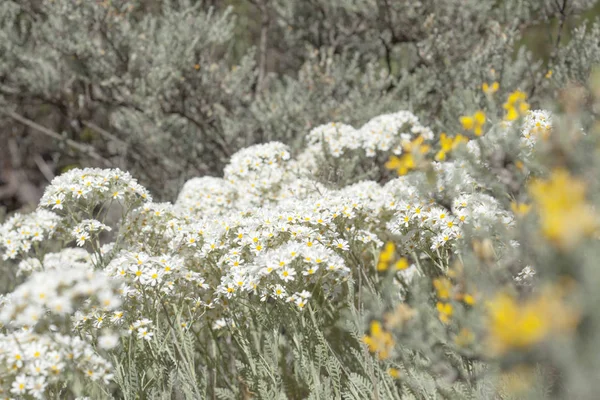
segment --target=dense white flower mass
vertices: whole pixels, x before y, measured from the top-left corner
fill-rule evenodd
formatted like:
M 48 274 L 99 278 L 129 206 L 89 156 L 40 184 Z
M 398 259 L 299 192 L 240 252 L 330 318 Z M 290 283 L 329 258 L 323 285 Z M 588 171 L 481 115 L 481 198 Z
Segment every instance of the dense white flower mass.
M 64 265 L 59 269 L 51 269 L 32 273 L 26 281 L 3 299 L 3 305 L 0 310 L 0 322 L 6 326 L 17 327 L 23 326 L 32 327 L 42 322 L 54 321 L 54 315 L 63 318 L 67 318 L 85 302 L 87 307 L 93 306 L 108 310 L 112 310 L 121 304 L 121 299 L 117 294 L 114 283 L 101 271 L 93 271 L 87 266 L 74 266 Z
M 82 209 L 89 209 L 97 205 L 110 201 L 118 202 L 126 208 L 135 205 L 141 200 L 150 202 L 151 198 L 146 189 L 139 184 L 130 174 L 117 169 L 107 170 L 92 168 L 73 169 L 53 179 L 40 201 L 40 207 L 49 209 L 66 214 Z
M 29 273 L 34 271 L 51 270 L 60 270 L 65 268 L 66 266 L 92 269 L 93 261 L 92 255 L 83 249 L 77 248 L 63 248 L 60 252 L 54 253 L 48 253 L 44 255 L 42 263 L 39 259 L 33 257 L 22 260 L 18 266 L 18 272 L 21 274 Z
M 0 333 L 0 363 L 3 372 L 0 388 L 6 395 L 10 394 L 18 398 L 24 398 L 28 395 L 36 399 L 46 399 L 45 390 L 48 386 L 58 384 L 62 382 L 66 373 L 71 372 L 76 373 L 91 380 L 107 384 L 113 377 L 111 364 L 95 352 L 91 345 L 78 337 L 54 333 L 42 335 L 36 333 L 31 330 L 26 329 L 13 332 L 9 334 Z
M 381 115 L 372 119 L 360 128 L 356 129 L 351 126 L 335 122 L 319 126 L 311 130 L 307 137 L 307 148 L 298 156 L 297 165 L 300 170 L 314 172 L 318 167 L 319 159 L 328 153 L 335 158 L 339 158 L 354 150 L 362 150 L 367 157 L 374 157 L 377 153 L 388 152 L 398 155 L 402 153 L 404 145 L 419 136 L 428 141 L 433 140 L 433 132 L 428 128 L 420 124 L 418 118 L 409 111 L 400 111 L 395 113 Z
M 274 199 L 279 187 L 286 178 L 287 171 L 285 167 L 286 162 L 290 159 L 289 147 L 279 142 L 270 142 L 270 143 L 254 145 L 239 151 L 232 156 L 224 171 L 224 179 L 233 186 L 239 199 L 249 206 L 259 206 L 270 200 Z
M 0 248 L 4 248 L 3 259 L 14 259 L 18 257 L 22 257 L 30 251 L 35 243 L 40 243 L 53 237 L 60 221 L 60 217 L 52 212 L 44 210 L 39 210 L 30 214 L 16 214 L 9 218 L 7 222 L 0 226 Z
M 104 351 L 118 348 L 122 335 L 145 346 L 157 340 L 156 314 L 179 308 L 179 322 L 186 330 L 195 323 L 205 323 L 217 330 L 236 327 L 234 308 L 253 302 L 267 306 L 277 304 L 302 313 L 315 298 L 335 300 L 353 276 L 364 273 L 368 265 L 377 265 L 377 257 L 390 237 L 395 243 L 395 257 L 404 260 L 394 272 L 406 285 L 422 272 L 416 267 L 420 260 L 454 253 L 466 230 L 488 234 L 494 226 L 509 226 L 515 222 L 514 211 L 483 191 L 465 159 L 431 161 L 429 172 L 417 171 L 381 183 L 369 180 L 338 186 L 327 186 L 314 175 L 322 156 L 355 157 L 354 150 L 368 158 L 404 153 L 407 141 L 434 139 L 431 130 L 421 125 L 413 114 L 405 111 L 376 117 L 359 129 L 336 123 L 322 125 L 309 132 L 307 149 L 292 160 L 288 147 L 277 142 L 248 147 L 233 155 L 222 177 L 193 178 L 185 184 L 175 204 L 152 202 L 148 193 L 127 173 L 118 170 L 76 169 L 57 177 L 46 190 L 37 212 L 27 215 L 15 215 L 0 227 L 0 242 L 4 259 L 19 259 L 18 272 L 27 279 L 0 302 L 0 321 L 11 335 L 0 334 L 0 357 L 10 379 L 0 382 L 4 392 L 43 398 L 44 388 L 55 380 L 53 372 L 72 366 L 94 381 L 110 379 L 109 364 L 91 353 L 88 341 Z M 532 147 L 535 138 L 550 129 L 550 113 L 530 112 L 522 129 L 525 147 Z M 19 330 L 22 326 L 39 327 L 53 325 L 65 336 L 75 331 L 82 337 L 67 344 L 68 335 L 51 344 L 45 337 Z M 28 345 L 16 356 L 10 341 L 15 333 L 44 356 L 30 356 Z M 55 253 L 43 253 L 39 244 L 51 238 L 70 245 Z M 124 211 L 118 224 L 107 223 L 102 212 L 116 204 Z M 473 139 L 467 146 L 469 155 L 479 159 L 481 139 L 493 143 L 496 138 Z M 79 349 L 68 361 L 65 357 L 67 346 Z M 521 281 L 533 274 L 525 270 L 516 277 Z M 110 232 L 115 236 L 101 237 L 100 232 Z M 403 289 L 397 285 L 399 299 Z
M 547 139 L 552 129 L 552 116 L 550 112 L 545 110 L 537 110 L 529 112 L 525 117 L 521 129 L 521 143 L 530 149 L 534 147 L 539 138 Z
M 175 207 L 190 213 L 208 215 L 213 214 L 220 214 L 229 210 L 236 198 L 237 191 L 233 184 L 221 178 L 211 177 L 201 177 L 188 180 L 183 187 L 177 199 Z

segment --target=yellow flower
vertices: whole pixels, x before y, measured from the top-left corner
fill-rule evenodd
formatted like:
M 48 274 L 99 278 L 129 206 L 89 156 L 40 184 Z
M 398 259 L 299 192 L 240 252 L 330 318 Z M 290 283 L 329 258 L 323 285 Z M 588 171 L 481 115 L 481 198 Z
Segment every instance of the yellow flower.
M 515 164 L 514 162 L 516 168 L 520 171 L 522 171 L 524 168 L 524 163 L 522 161 L 518 160 L 516 162 L 515 160 Z
M 544 339 L 550 329 L 548 321 L 542 310 L 538 309 L 534 304 L 519 305 L 515 299 L 507 294 L 503 293 L 496 296 L 489 304 L 489 316 L 490 344 L 493 354 L 501 354 L 511 349 L 523 349 L 531 346 L 539 342 Z
M 571 248 L 585 236 L 593 234 L 597 227 L 597 217 L 590 205 L 585 200 L 586 186 L 584 182 L 572 177 L 567 170 L 557 169 L 552 172 L 550 179 L 546 180 L 534 180 L 529 186 L 529 191 L 535 203 L 540 220 L 542 234 L 558 247 L 564 250 Z
M 507 113 L 505 117 L 505 118 L 507 121 L 511 121 L 515 120 L 519 117 L 519 113 L 517 111 L 514 107 L 511 107 L 507 108 Z
M 426 144 L 423 144 L 424 140 L 424 136 L 419 136 L 410 142 L 406 141 L 408 142 L 403 143 L 403 148 L 405 152 L 414 152 L 422 154 L 424 154 L 428 152 L 430 148 L 430 146 Z
M 412 141 L 405 141 L 402 145 L 404 152 L 400 157 L 395 156 L 391 156 L 384 166 L 388 169 L 396 170 L 399 175 L 404 175 L 417 167 L 417 159 L 415 156 L 423 155 L 429 152 L 430 146 L 424 143 L 423 145 L 424 139 L 421 135 Z
M 526 113 L 530 107 L 526 101 L 528 96 L 523 92 L 518 90 L 510 94 L 506 102 L 504 103 L 503 107 L 506 111 L 505 120 L 507 121 L 511 121 L 515 120 Z
M 390 353 L 393 349 L 395 342 L 390 332 L 389 332 L 384 329 L 379 321 L 372 321 L 370 328 L 370 335 L 365 335 L 363 338 L 363 342 L 368 345 L 370 353 L 377 353 L 379 359 L 384 360 L 390 357 Z
M 390 263 L 394 256 L 395 252 L 395 245 L 391 242 L 387 242 L 384 249 L 380 254 L 377 266 L 377 271 L 386 271 L 388 268 Z
M 438 311 L 438 316 L 441 322 L 445 323 L 443 324 L 448 324 L 453 313 L 453 308 L 451 304 L 449 303 L 445 303 L 439 302 L 435 305 Z
M 398 175 L 406 175 L 410 170 L 414 169 L 415 165 L 414 157 L 409 153 L 404 154 L 400 157 L 395 156 L 391 156 L 390 160 L 384 165 L 388 169 L 395 169 Z
M 475 303 L 475 298 L 470 294 L 464 294 L 463 298 L 463 302 L 466 304 L 470 306 L 473 306 Z
M 482 85 L 482 89 L 484 93 L 488 94 L 492 94 L 498 91 L 499 87 L 499 83 L 498 82 L 494 82 L 490 85 L 487 83 L 483 83 Z
M 545 76 L 546 79 L 548 79 L 552 77 L 553 73 L 554 72 L 550 69 L 551 70 L 548 70 Z
M 475 122 L 473 117 L 471 116 L 463 116 L 459 118 L 462 125 L 465 130 L 472 130 Z
M 512 296 L 506 293 L 499 293 L 488 305 L 489 327 L 488 339 L 490 349 L 493 355 L 501 355 L 513 349 L 520 350 L 526 349 L 543 341 L 548 337 L 572 331 L 576 326 L 579 320 L 579 315 L 578 311 L 564 302 L 565 289 L 555 285 L 547 287 L 534 297 L 523 302 L 519 302 Z
M 486 121 L 486 117 L 484 112 L 482 111 L 477 111 L 474 115 L 473 117 L 475 122 L 474 132 L 476 136 L 481 136 L 482 132 L 482 128 Z
M 448 136 L 443 131 L 440 135 L 440 145 L 441 149 L 447 152 L 451 150 L 453 146 L 453 141 L 452 137 Z
M 523 216 L 529 213 L 531 206 L 530 204 L 522 203 L 518 203 L 513 201 L 511 204 L 511 208 L 515 215 L 519 216 Z
M 480 110 L 471 116 L 464 116 L 460 117 L 460 121 L 464 129 L 468 131 L 473 131 L 476 136 L 481 136 L 483 132 L 483 126 L 486 122 L 486 114 Z
M 396 368 L 389 368 L 387 372 L 388 372 L 389 376 L 390 376 L 395 379 L 399 378 L 400 376 L 400 370 Z
M 403 270 L 407 268 L 408 268 L 409 264 L 407 259 L 403 257 L 402 257 L 394 264 L 394 268 L 397 270 Z
M 450 293 L 452 289 L 452 285 L 450 281 L 448 279 L 444 278 L 437 278 L 433 280 L 434 289 L 435 288 L 437 293 L 437 297 L 441 300 L 445 300 L 449 298 L 450 297 Z
M 469 140 L 464 136 L 459 134 L 454 138 L 446 135 L 445 133 L 440 133 L 440 149 L 434 158 L 438 161 L 445 161 L 447 153 L 456 148 L 460 143 L 465 143 Z

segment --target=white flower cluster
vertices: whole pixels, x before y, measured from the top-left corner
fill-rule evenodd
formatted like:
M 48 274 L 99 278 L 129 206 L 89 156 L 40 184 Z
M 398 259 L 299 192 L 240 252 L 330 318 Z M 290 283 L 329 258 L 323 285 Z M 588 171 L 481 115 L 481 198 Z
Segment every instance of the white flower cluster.
M 417 117 L 409 111 L 400 111 L 395 113 L 381 115 L 372 119 L 360 128 L 356 129 L 351 126 L 335 122 L 319 126 L 311 130 L 307 137 L 308 144 L 306 150 L 298 156 L 298 167 L 303 170 L 314 171 L 318 168 L 319 158 L 326 152 L 336 158 L 340 158 L 347 152 L 360 149 L 364 150 L 367 157 L 373 157 L 379 152 L 391 152 L 399 156 L 403 151 L 403 145 L 420 136 L 426 140 L 433 140 L 433 134 L 431 129 L 421 125 Z
M 21 261 L 18 266 L 18 274 L 26 274 L 34 271 L 51 270 L 57 270 L 64 269 L 66 265 L 73 267 L 92 269 L 92 255 L 85 250 L 77 248 L 65 248 L 56 253 L 49 253 L 44 255 L 43 262 L 36 258 L 28 258 Z
M 4 249 L 3 260 L 21 258 L 28 253 L 35 245 L 51 238 L 55 234 L 61 218 L 53 212 L 43 210 L 39 210 L 30 214 L 15 214 L 0 226 L 0 249 Z
M 183 187 L 174 206 L 178 209 L 186 211 L 192 214 L 201 215 L 219 215 L 230 210 L 237 196 L 235 186 L 229 182 L 221 178 L 211 177 L 201 177 L 188 180 Z
M 73 213 L 83 210 L 91 211 L 92 207 L 112 201 L 120 203 L 123 207 L 128 208 L 141 201 L 151 201 L 150 195 L 147 190 L 139 184 L 129 173 L 114 169 L 107 170 L 94 168 L 73 169 L 53 179 L 40 201 L 40 206 L 65 213 Z
M 364 182 L 338 191 L 325 190 L 302 199 L 284 199 L 278 203 L 234 219 L 207 221 L 193 229 L 184 228 L 184 239 L 177 241 L 196 251 L 196 256 L 207 265 L 207 260 L 214 259 L 222 274 L 213 302 L 218 303 L 220 296 L 230 299 L 243 293 L 255 293 L 263 300 L 269 297 L 275 299 L 295 302 L 300 308 L 308 297 L 304 293 L 318 282 L 321 289 L 326 293 L 333 293 L 340 279 L 345 279 L 350 272 L 345 259 L 351 243 L 357 251 L 373 242 L 378 247 L 381 243 L 375 234 L 359 227 L 371 228 L 380 224 L 379 213 L 388 212 L 394 200 L 375 182 Z
M 126 251 L 121 253 L 110 262 L 106 268 L 107 274 L 125 279 L 130 283 L 136 285 L 140 290 L 129 291 L 128 296 L 142 296 L 141 290 L 142 286 L 146 290 L 153 288 L 157 291 L 167 294 L 171 293 L 175 286 L 181 287 L 183 283 L 179 280 L 183 280 L 201 285 L 203 281 L 196 273 L 188 271 L 183 264 L 183 259 L 177 256 L 151 256 L 145 252 L 135 253 Z
M 46 388 L 64 381 L 64 375 L 68 372 L 77 373 L 91 380 L 107 384 L 112 380 L 112 367 L 110 363 L 96 353 L 91 345 L 75 336 L 69 336 L 55 333 L 43 335 L 37 334 L 30 330 L 20 330 L 7 334 L 0 334 L 0 369 L 2 376 L 0 383 L 0 392 L 4 398 L 25 398 L 46 399 Z
M 521 143 L 529 149 L 533 148 L 539 138 L 547 138 L 552 129 L 552 115 L 549 111 L 541 110 L 535 110 L 533 111 L 529 111 L 525 117 L 521 129 Z
M 92 305 L 108 310 L 118 307 L 121 303 L 121 299 L 118 295 L 114 286 L 114 281 L 110 280 L 103 272 L 94 271 L 84 266 L 64 266 L 59 269 L 52 269 L 32 273 L 25 282 L 4 298 L 4 303 L 0 309 L 0 322 L 6 326 L 14 328 L 22 326 L 32 327 L 43 321 L 53 321 L 54 316 L 64 319 L 68 317 L 76 310 L 80 308 L 85 300 L 93 300 Z
M 437 162 L 433 161 L 432 165 L 437 177 L 435 190 L 437 196 L 442 196 L 448 198 L 454 198 L 466 193 L 470 193 L 478 188 L 478 183 L 468 174 L 468 164 L 464 161 L 455 161 Z
M 232 156 L 230 161 L 224 170 L 224 179 L 231 184 L 241 202 L 249 207 L 261 205 L 268 201 L 276 199 L 279 187 L 286 178 L 285 162 L 290 159 L 289 147 L 279 142 L 270 142 L 270 143 L 254 145 L 239 151 Z
M 146 318 L 139 320 L 132 323 L 129 328 L 129 334 L 136 332 L 137 338 L 149 341 L 151 340 L 154 334 L 150 329 L 150 325 L 152 325 L 152 321 Z
M 94 219 L 85 219 L 79 223 L 73 228 L 71 232 L 72 236 L 76 241 L 77 246 L 82 246 L 101 231 L 110 231 L 113 229 L 101 222 Z
M 390 182 L 385 186 L 395 193 L 398 202 L 394 219 L 387 224 L 388 231 L 400 237 L 399 242 L 403 244 L 403 252 L 408 255 L 418 249 L 422 251 L 437 251 L 450 248 L 456 241 L 464 236 L 463 226 L 467 223 L 472 230 L 481 232 L 497 224 L 510 225 L 514 220 L 514 215 L 510 212 L 503 209 L 493 197 L 475 192 L 464 193 L 454 197 L 449 209 L 435 202 L 434 198 L 421 193 L 417 188 L 417 180 L 406 177 L 400 177 Z M 452 174 L 438 176 L 438 189 L 443 189 L 455 180 Z M 472 185 L 473 181 L 467 180 L 467 187 Z M 415 178 L 425 178 L 414 173 Z
M 155 249 L 159 248 L 165 250 L 176 235 L 182 230 L 182 226 L 185 222 L 197 217 L 195 211 L 191 213 L 185 212 L 169 203 L 154 203 L 148 202 L 131 212 L 123 223 L 126 243 L 131 246 L 151 247 Z M 185 216 L 190 215 L 190 219 Z
M 515 283 L 516 281 L 518 285 L 525 286 L 531 286 L 535 277 L 536 273 L 535 269 L 531 266 L 526 266 L 514 277 Z

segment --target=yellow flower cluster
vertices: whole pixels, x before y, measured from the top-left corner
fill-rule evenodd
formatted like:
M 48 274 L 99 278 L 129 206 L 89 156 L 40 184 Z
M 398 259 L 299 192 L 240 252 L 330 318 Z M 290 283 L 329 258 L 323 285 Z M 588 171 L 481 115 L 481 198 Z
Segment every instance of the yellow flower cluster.
M 503 107 L 506 111 L 505 120 L 507 121 L 511 121 L 515 120 L 524 115 L 529 111 L 530 107 L 526 100 L 527 100 L 527 95 L 523 92 L 518 90 L 510 94 L 506 102 L 504 103 Z
M 430 146 L 424 143 L 424 137 L 420 136 L 411 141 L 404 143 L 403 146 L 404 153 L 399 157 L 395 156 L 391 156 L 385 166 L 388 169 L 397 171 L 398 175 L 405 175 L 416 167 L 417 163 L 417 160 L 415 156 L 423 155 L 429 152 Z
M 446 300 L 450 298 L 450 296 L 452 288 L 452 283 L 446 278 L 437 278 L 433 280 L 433 285 L 436 290 L 437 294 L 437 297 L 441 300 Z
M 468 138 L 464 136 L 459 134 L 454 137 L 447 136 L 445 133 L 441 133 L 440 138 L 440 149 L 434 158 L 438 161 L 442 161 L 446 160 L 447 154 L 458 146 L 462 143 L 468 143 Z
M 453 313 L 453 308 L 451 304 L 449 303 L 445 303 L 439 302 L 435 305 L 438 311 L 438 316 L 441 322 L 445 323 L 443 324 L 448 324 Z
M 460 117 L 460 121 L 464 129 L 468 131 L 473 131 L 476 136 L 481 136 L 483 132 L 483 126 L 486 122 L 486 116 L 483 111 L 479 110 L 470 116 L 464 116 Z
M 389 332 L 384 329 L 379 321 L 372 321 L 370 328 L 370 335 L 365 335 L 363 338 L 363 342 L 368 346 L 370 353 L 377 353 L 379 359 L 384 360 L 389 358 L 395 344 L 395 342 L 390 332 Z
M 530 204 L 523 203 L 519 203 L 514 201 L 512 202 L 511 203 L 511 209 L 514 213 L 516 215 L 520 217 L 522 217 L 528 214 L 531 208 Z
M 395 256 L 395 245 L 391 242 L 387 242 L 384 249 L 380 254 L 377 266 L 377 271 L 387 271 Z M 393 268 L 397 270 L 402 270 L 406 269 L 409 265 L 407 258 L 402 257 L 393 264 Z
M 475 300 L 474 296 L 468 293 L 463 293 L 457 290 L 453 290 L 453 286 L 451 281 L 446 278 L 435 278 L 433 281 L 433 285 L 436 290 L 437 297 L 441 300 L 447 300 L 451 298 L 457 301 L 461 301 L 468 305 L 475 305 Z
M 597 218 L 591 206 L 587 203 L 585 198 L 586 184 L 582 181 L 572 177 L 566 169 L 557 169 L 552 172 L 550 179 L 546 180 L 534 180 L 529 186 L 529 191 L 535 203 L 540 218 L 542 234 L 560 248 L 564 250 L 571 248 L 585 236 L 593 234 L 597 227 Z
M 482 89 L 484 93 L 489 95 L 493 94 L 498 91 L 499 87 L 499 83 L 497 82 L 493 82 L 491 85 L 487 83 L 483 83 L 482 85 Z
M 449 279 L 441 277 L 443 278 L 437 278 L 433 280 L 433 285 L 436 291 L 437 296 L 440 301 L 436 305 L 439 319 L 445 324 L 449 323 L 450 318 L 453 313 L 453 305 L 447 302 L 451 299 L 457 301 L 461 301 L 465 304 L 471 306 L 475 304 L 475 297 L 468 293 L 463 293 L 457 290 L 454 290 L 452 282 Z
M 389 368 L 387 372 L 388 372 L 389 376 L 395 379 L 399 378 L 400 376 L 400 370 L 396 368 Z
M 564 300 L 566 292 L 564 288 L 559 286 L 553 286 L 547 288 L 533 298 L 520 302 L 511 295 L 504 293 L 500 293 L 488 303 L 489 328 L 488 337 L 490 349 L 493 355 L 501 355 L 511 350 L 523 350 L 541 342 L 549 336 L 569 332 L 575 328 L 579 320 L 579 314 L 575 308 L 566 304 Z

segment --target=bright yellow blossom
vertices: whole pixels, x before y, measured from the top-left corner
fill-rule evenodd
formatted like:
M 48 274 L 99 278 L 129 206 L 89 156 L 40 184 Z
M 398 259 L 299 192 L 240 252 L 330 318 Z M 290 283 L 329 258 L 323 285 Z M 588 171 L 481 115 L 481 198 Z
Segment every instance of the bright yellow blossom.
M 578 312 L 563 301 L 564 291 L 559 287 L 554 286 L 547 288 L 535 297 L 523 302 L 519 302 L 512 296 L 506 293 L 501 293 L 488 303 L 489 323 L 489 347 L 492 355 L 501 355 L 511 350 L 524 350 L 543 341 L 551 334 L 558 334 L 568 332 L 575 327 L 579 319 Z
M 543 235 L 563 250 L 573 247 L 582 237 L 593 234 L 597 227 L 597 217 L 585 198 L 586 186 L 584 182 L 571 176 L 567 170 L 557 169 L 552 172 L 550 179 L 546 180 L 535 180 L 529 186 L 529 191 L 537 207 L 536 208 L 540 218 L 541 228 Z
M 422 154 L 426 154 L 429 150 L 430 146 L 426 144 L 423 144 L 424 140 L 424 136 L 419 136 L 412 141 L 407 141 L 402 144 L 402 146 L 405 152 L 413 152 Z
M 522 203 L 518 203 L 513 201 L 511 204 L 511 208 L 515 215 L 519 216 L 523 216 L 529 213 L 531 206 L 530 204 Z
M 498 91 L 499 87 L 499 83 L 497 82 L 493 82 L 491 85 L 487 83 L 483 83 L 482 85 L 482 89 L 484 93 L 489 94 L 493 94 Z
M 445 324 L 448 324 L 453 313 L 453 308 L 451 304 L 450 303 L 446 303 L 438 302 L 436 305 L 438 311 L 439 320 Z
M 539 309 L 533 304 L 520 305 L 513 297 L 506 294 L 500 294 L 493 299 L 489 304 L 490 320 L 490 345 L 493 353 L 497 354 L 501 354 L 511 349 L 522 349 L 533 345 L 541 341 L 548 334 L 550 327 L 547 318 L 543 314 L 543 310 Z
M 505 121 L 511 121 L 515 120 L 521 116 L 526 114 L 529 110 L 530 106 L 526 101 L 528 96 L 524 92 L 517 90 L 509 95 L 507 100 L 502 107 L 506 110 Z
M 466 293 L 468 294 L 464 294 L 463 298 L 463 302 L 468 305 L 472 307 L 475 303 L 475 299 L 473 295 Z
M 456 148 L 460 143 L 464 143 L 468 142 L 468 138 L 464 136 L 459 134 L 454 137 L 447 136 L 445 133 L 440 133 L 440 149 L 434 158 L 438 161 L 445 161 L 447 153 Z
M 474 114 L 470 116 L 464 116 L 460 117 L 460 121 L 464 129 L 468 131 L 473 131 L 476 136 L 481 136 L 483 132 L 483 126 L 486 122 L 486 116 L 483 111 L 479 110 Z
M 437 278 L 433 280 L 434 289 L 435 288 L 437 293 L 437 297 L 441 300 L 444 300 L 449 299 L 451 290 L 452 290 L 452 285 L 450 281 L 448 279 L 444 278 Z
M 411 170 L 415 168 L 415 163 L 413 155 L 409 153 L 405 153 L 400 157 L 395 156 L 391 156 L 389 161 L 386 162 L 385 167 L 388 169 L 395 169 L 398 175 L 405 175 Z
M 389 267 L 393 260 L 395 256 L 395 245 L 391 242 L 387 242 L 383 250 L 380 254 L 377 266 L 377 271 L 386 271 Z M 397 270 L 403 270 L 408 268 L 409 264 L 406 258 L 402 257 L 393 263 L 393 268 Z
M 389 368 L 387 372 L 388 372 L 389 376 L 395 379 L 399 378 L 400 376 L 400 370 L 396 368 Z
M 407 259 L 403 257 L 401 258 L 395 262 L 394 267 L 397 270 L 403 270 L 409 267 L 409 263 Z
M 380 254 L 377 266 L 377 271 L 385 271 L 388 269 L 389 265 L 393 258 L 395 253 L 395 245 L 391 242 L 387 242 L 384 249 Z
M 368 345 L 370 353 L 377 353 L 379 359 L 384 360 L 390 357 L 390 353 L 393 349 L 395 342 L 390 332 L 389 332 L 384 329 L 379 321 L 372 321 L 370 328 L 370 335 L 365 335 L 363 338 L 363 342 Z
M 415 156 L 423 155 L 429 152 L 430 146 L 424 143 L 424 138 L 420 136 L 411 141 L 405 141 L 402 145 L 404 153 L 399 157 L 395 156 L 391 156 L 389 160 L 386 162 L 385 167 L 388 169 L 397 171 L 398 175 L 405 175 L 410 171 L 416 168 L 417 164 L 417 159 Z

